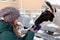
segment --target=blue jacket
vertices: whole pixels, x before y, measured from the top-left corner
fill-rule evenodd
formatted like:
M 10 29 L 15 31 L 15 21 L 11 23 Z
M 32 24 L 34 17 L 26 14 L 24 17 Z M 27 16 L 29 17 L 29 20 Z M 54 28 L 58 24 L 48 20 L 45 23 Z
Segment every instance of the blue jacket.
M 33 40 L 34 36 L 34 32 L 28 31 L 25 35 L 25 36 L 21 38 L 22 37 L 18 38 L 16 37 L 12 31 L 12 29 L 11 25 L 10 25 L 2 20 L 0 20 L 0 40 Z

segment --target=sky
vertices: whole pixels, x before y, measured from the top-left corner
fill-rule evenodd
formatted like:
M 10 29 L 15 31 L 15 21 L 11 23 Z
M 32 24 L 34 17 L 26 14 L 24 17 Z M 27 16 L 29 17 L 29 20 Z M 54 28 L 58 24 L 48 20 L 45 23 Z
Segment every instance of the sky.
M 60 5 L 60 0 L 46 0 L 49 1 L 51 4 Z

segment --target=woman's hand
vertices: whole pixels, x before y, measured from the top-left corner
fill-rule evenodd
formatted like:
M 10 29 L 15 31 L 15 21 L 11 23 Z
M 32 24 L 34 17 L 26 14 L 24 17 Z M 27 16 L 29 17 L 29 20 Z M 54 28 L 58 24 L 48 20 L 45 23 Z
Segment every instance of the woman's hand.
M 38 30 L 42 27 L 39 25 L 35 26 L 37 25 L 33 25 L 31 29 L 29 30 L 36 33 L 38 31 L 40 31 Z

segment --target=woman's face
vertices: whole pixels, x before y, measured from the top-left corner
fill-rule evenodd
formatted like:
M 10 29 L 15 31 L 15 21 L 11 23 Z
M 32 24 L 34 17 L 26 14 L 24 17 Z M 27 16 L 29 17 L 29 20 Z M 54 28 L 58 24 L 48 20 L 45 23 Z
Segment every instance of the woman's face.
M 15 27 L 17 27 L 17 24 L 19 21 L 17 18 L 14 23 Z
M 18 20 L 17 18 L 15 21 L 15 24 L 18 24 L 16 23 L 20 21 Z

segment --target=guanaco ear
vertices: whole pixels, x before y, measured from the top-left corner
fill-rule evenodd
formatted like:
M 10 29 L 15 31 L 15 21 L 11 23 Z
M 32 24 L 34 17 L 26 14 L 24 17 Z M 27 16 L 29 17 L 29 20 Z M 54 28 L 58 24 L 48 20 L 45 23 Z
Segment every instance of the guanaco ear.
M 50 3 L 47 1 L 44 2 L 46 3 L 49 8 L 50 6 L 51 11 L 54 12 L 54 8 L 52 7 L 51 3 Z
M 57 11 L 56 7 L 55 9 L 54 7 L 55 11 L 56 13 Z

